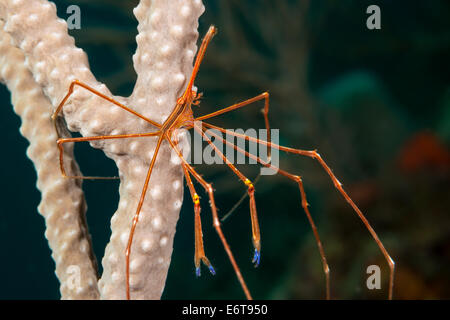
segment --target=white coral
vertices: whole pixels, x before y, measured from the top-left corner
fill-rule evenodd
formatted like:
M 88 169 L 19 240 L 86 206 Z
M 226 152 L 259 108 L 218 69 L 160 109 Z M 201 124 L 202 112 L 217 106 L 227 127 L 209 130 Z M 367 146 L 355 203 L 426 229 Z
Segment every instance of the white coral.
M 22 118 L 21 133 L 31 142 L 26 154 L 34 163 L 37 173 L 37 187 L 42 193 L 42 199 L 38 209 L 45 219 L 47 228 L 46 234 L 56 265 L 56 273 L 61 283 L 60 290 L 63 299 L 99 299 L 99 292 L 97 286 L 96 262 L 91 247 L 85 219 L 86 206 L 82 191 L 78 182 L 74 180 L 64 179 L 57 165 L 59 157 L 55 141 L 57 134 L 54 126 L 49 117 L 51 112 L 51 105 L 41 88 L 35 81 L 29 71 L 25 66 L 25 58 L 21 50 L 10 45 L 11 37 L 3 31 L 4 22 L 0 20 L 0 81 L 5 83 L 12 94 L 12 102 L 14 106 L 14 111 Z M 81 276 L 78 290 L 73 290 L 68 283 L 72 274 L 68 272 L 71 266 L 78 266 Z M 66 163 L 69 167 L 74 166 L 72 150 L 66 149 L 65 155 Z

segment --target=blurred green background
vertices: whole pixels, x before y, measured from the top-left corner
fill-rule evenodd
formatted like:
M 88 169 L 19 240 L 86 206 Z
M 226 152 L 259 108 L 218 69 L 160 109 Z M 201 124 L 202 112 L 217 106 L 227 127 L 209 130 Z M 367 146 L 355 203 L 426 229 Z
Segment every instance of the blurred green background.
M 206 11 L 201 17 L 199 32 L 203 36 L 210 24 L 215 24 L 219 31 L 209 48 L 196 83 L 205 98 L 194 112 L 201 115 L 267 91 L 271 94 L 271 127 L 280 129 L 280 144 L 298 148 L 317 149 L 369 220 L 397 264 L 394 296 L 398 299 L 450 299 L 450 170 L 450 2 L 442 0 L 423 1 L 279 0 L 204 0 Z M 256 269 L 251 265 L 252 249 L 248 203 L 244 204 L 222 225 L 254 298 L 262 299 L 322 299 L 325 294 L 325 283 L 319 254 L 310 227 L 300 205 L 300 195 L 295 184 L 279 176 L 264 176 L 256 185 L 262 240 L 261 266 Z M 28 143 L 19 133 L 20 119 L 13 113 L 8 90 L 0 86 L 0 121 L 2 152 L 0 167 L 0 275 L 0 299 L 59 299 L 59 286 L 44 231 L 44 220 L 36 211 L 41 196 L 35 186 L 36 176 L 32 163 L 25 155 Z M 338 193 L 320 166 L 311 159 L 280 155 L 281 167 L 303 177 L 311 212 L 317 224 L 331 270 L 331 292 L 334 299 L 383 299 L 387 297 L 388 267 L 372 238 L 350 207 Z M 81 30 L 71 30 L 77 45 L 88 53 L 91 68 L 99 81 L 105 82 L 114 94 L 126 96 L 131 93 L 136 77 L 132 64 L 137 23 L 131 11 L 139 1 L 109 0 L 56 0 L 59 17 L 67 18 L 66 8 L 71 4 L 79 5 L 82 13 Z M 205 249 L 218 274 L 213 277 L 204 268 L 200 279 L 194 275 L 193 207 L 189 196 L 186 192 L 175 239 L 173 255 L 163 299 L 240 299 L 244 296 L 211 223 L 207 200 L 203 199 Z M 88 207 L 87 216 L 96 254 L 100 262 L 110 235 L 110 219 L 118 204 L 117 182 L 84 182 Z M 197 169 L 214 184 L 220 214 L 226 214 L 246 189 L 225 166 L 197 165 Z M 82 171 L 88 174 L 115 173 L 114 163 L 100 152 L 87 146 L 77 146 L 76 151 Z M 264 128 L 259 104 L 210 121 L 226 128 Z M 368 290 L 366 268 L 372 264 L 380 265 L 382 272 L 382 290 Z M 368 30 L 366 9 L 372 3 L 381 7 L 381 30 Z M 252 179 L 259 171 L 252 165 L 238 167 Z

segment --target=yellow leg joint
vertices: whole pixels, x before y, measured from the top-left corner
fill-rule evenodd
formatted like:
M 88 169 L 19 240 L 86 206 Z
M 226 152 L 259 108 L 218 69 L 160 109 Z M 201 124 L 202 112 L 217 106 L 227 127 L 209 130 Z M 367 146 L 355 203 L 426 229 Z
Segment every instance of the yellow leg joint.
M 196 204 L 196 205 L 200 203 L 198 194 L 195 193 L 193 197 L 194 204 Z
M 244 183 L 246 183 L 244 184 L 250 188 L 253 188 L 253 186 L 252 182 L 248 179 L 246 179 Z

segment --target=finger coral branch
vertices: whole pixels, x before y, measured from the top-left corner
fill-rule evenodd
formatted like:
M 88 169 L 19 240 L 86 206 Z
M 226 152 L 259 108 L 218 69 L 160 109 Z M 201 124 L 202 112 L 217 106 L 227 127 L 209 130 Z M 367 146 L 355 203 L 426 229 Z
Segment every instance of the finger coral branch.
M 86 205 L 80 184 L 73 180 L 64 179 L 61 175 L 59 168 L 54 164 L 58 162 L 58 151 L 55 141 L 57 134 L 54 126 L 50 118 L 52 106 L 40 87 L 34 80 L 30 72 L 25 66 L 25 58 L 21 50 L 10 44 L 10 36 L 3 31 L 4 22 L 0 20 L 0 81 L 5 83 L 12 94 L 12 101 L 15 112 L 22 118 L 21 133 L 30 143 L 27 154 L 34 164 L 37 172 L 37 186 L 42 194 L 42 199 L 38 208 L 46 223 L 46 234 L 56 266 L 56 274 L 60 282 L 60 291 L 62 299 L 99 299 L 97 284 L 97 265 L 92 250 L 90 236 L 88 232 L 85 217 Z M 77 173 L 78 169 L 73 159 L 73 151 L 68 148 L 65 152 L 66 164 Z
M 192 63 L 196 50 L 196 40 L 198 36 L 198 17 L 204 12 L 204 6 L 200 0 L 191 0 L 187 1 L 179 0 L 143 0 L 133 11 L 139 23 L 138 28 L 139 33 L 136 38 L 137 49 L 133 59 L 134 65 L 137 75 L 137 79 L 131 99 L 146 108 L 141 112 L 160 113 L 155 120 L 161 120 L 166 118 L 171 110 L 160 106 L 176 101 L 185 85 L 185 81 L 192 71 Z

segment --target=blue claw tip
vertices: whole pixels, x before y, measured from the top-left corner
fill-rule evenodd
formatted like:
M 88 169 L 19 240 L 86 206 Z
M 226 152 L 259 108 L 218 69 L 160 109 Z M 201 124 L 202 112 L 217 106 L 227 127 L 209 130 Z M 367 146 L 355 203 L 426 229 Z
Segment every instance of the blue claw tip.
M 216 273 L 213 267 L 212 266 L 211 264 L 209 267 L 210 274 L 211 273 L 213 275 L 217 274 Z
M 255 267 L 258 267 L 260 263 L 260 256 L 261 258 L 260 252 L 256 249 L 255 248 L 254 255 L 252 262 L 253 263 L 255 264 Z
M 199 277 L 200 277 L 201 274 L 200 267 L 197 267 L 196 270 L 196 276 Z

